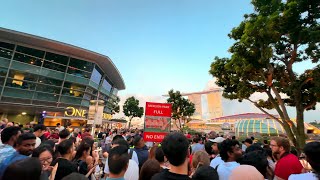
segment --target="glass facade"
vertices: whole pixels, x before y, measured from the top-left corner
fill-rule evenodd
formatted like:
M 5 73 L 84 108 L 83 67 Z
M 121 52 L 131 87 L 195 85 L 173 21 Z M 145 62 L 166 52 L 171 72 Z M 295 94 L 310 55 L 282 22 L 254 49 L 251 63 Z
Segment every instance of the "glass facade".
M 279 124 L 276 120 L 270 119 L 244 119 L 236 122 L 235 127 L 235 131 L 236 135 L 240 136 L 241 135 L 245 135 L 247 136 L 253 133 L 257 133 L 269 135 L 275 135 L 284 134 L 284 130 L 280 123 Z
M 1 102 L 16 103 L 31 105 L 39 105 L 51 107 L 64 107 L 73 106 L 87 108 L 90 100 L 100 99 L 108 102 L 108 98 L 114 98 L 116 90 L 111 82 L 106 78 L 106 74 L 95 63 L 63 54 L 43 50 L 32 47 L 24 46 L 0 41 L 0 97 Z M 106 107 L 105 112 L 109 111 Z

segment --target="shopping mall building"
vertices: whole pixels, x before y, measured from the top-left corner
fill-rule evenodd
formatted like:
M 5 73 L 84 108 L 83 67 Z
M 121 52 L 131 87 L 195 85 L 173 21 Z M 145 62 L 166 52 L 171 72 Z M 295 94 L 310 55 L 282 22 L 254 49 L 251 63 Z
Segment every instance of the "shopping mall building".
M 32 35 L 6 29 L 0 28 L 0 115 L 1 119 L 6 118 L 10 121 L 18 122 L 24 124 L 31 121 L 41 121 L 48 126 L 55 126 L 58 122 L 62 124 L 66 124 L 70 123 L 74 126 L 81 126 L 85 124 L 87 119 L 90 100 L 104 100 L 103 120 L 111 119 L 110 101 L 117 96 L 117 91 L 125 89 L 124 81 L 120 73 L 109 57 L 84 49 L 75 46 L 52 40 Z

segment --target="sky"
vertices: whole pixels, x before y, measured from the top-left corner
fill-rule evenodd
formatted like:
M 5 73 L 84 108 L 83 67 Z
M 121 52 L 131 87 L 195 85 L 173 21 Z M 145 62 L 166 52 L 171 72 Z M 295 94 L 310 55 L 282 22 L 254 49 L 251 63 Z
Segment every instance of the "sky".
M 163 0 L 159 1 L 151 0 L 85 0 L 57 0 L 53 1 L 35 0 L 10 0 L 1 3 L 0 20 L 1 27 L 15 30 L 36 35 L 81 47 L 109 56 L 120 72 L 127 88 L 119 93 L 123 103 L 126 97 L 133 95 L 139 97 L 143 101 L 159 100 L 171 89 L 187 92 L 203 91 L 212 79 L 208 72 L 215 56 L 224 57 L 230 56 L 228 49 L 234 42 L 228 38 L 227 34 L 242 21 L 244 13 L 251 13 L 253 9 L 249 0 Z

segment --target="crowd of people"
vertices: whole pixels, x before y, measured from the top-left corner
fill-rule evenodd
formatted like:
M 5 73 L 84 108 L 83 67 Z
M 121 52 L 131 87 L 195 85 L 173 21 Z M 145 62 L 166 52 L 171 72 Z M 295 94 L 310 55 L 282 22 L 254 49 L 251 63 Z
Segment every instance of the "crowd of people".
M 320 179 L 320 142 L 311 142 L 307 143 L 302 153 L 292 148 L 288 139 L 283 137 L 273 137 L 260 143 L 253 137 L 248 138 L 240 143 L 235 136 L 228 137 L 212 132 L 208 134 L 198 134 L 192 135 L 179 132 L 171 132 L 160 142 L 144 142 L 142 130 L 120 130 L 100 129 L 91 135 L 91 128 L 86 128 L 82 131 L 77 128 L 71 130 L 58 124 L 53 129 L 40 124 L 28 127 L 15 126 L 13 123 L 2 121 L 1 128 L 0 157 L 0 180 L 18 179 L 31 180 L 59 180 L 82 179 L 97 180 L 101 179 L 114 180 L 182 180 L 186 179 L 201 180 L 281 180 L 292 180 L 305 179 L 316 180 Z

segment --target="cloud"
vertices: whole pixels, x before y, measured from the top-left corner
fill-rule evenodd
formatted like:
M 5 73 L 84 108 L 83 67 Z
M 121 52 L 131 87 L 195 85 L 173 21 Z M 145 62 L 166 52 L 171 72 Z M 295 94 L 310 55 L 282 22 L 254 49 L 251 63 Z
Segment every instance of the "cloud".
M 245 113 L 263 113 L 250 102 L 246 100 L 242 101 L 243 102 L 238 102 L 238 100 L 230 100 L 222 97 L 222 102 L 223 116 L 238 114 Z M 140 94 L 128 94 L 126 95 L 120 95 L 120 113 L 114 115 L 114 118 L 125 118 L 125 116 L 122 111 L 123 111 L 123 105 L 125 101 L 128 97 L 134 96 L 135 98 L 139 100 L 140 106 L 144 107 L 145 110 L 146 101 L 147 102 L 154 102 L 165 103 L 166 101 L 166 97 L 160 96 L 147 96 Z M 316 106 L 316 110 L 306 111 L 305 112 L 304 117 L 306 122 L 310 122 L 316 120 L 320 120 L 319 116 L 320 114 L 320 104 L 319 102 Z M 262 99 L 266 100 L 267 99 L 267 95 L 263 93 L 254 93 L 250 98 L 253 100 L 257 100 Z M 209 90 L 215 88 L 219 88 L 215 83 L 215 79 L 211 79 L 206 85 L 204 90 Z M 295 119 L 296 115 L 296 112 L 294 107 L 288 107 L 287 109 L 290 117 Z M 138 121 L 143 122 L 144 117 L 140 118 L 142 119 L 138 118 L 134 119 L 134 121 Z M 272 114 L 276 114 L 278 113 L 274 110 L 269 110 L 267 111 Z

